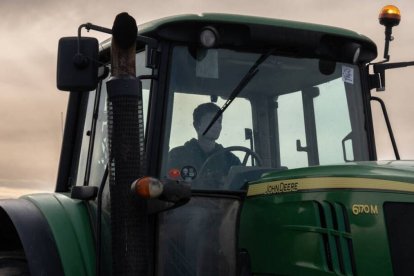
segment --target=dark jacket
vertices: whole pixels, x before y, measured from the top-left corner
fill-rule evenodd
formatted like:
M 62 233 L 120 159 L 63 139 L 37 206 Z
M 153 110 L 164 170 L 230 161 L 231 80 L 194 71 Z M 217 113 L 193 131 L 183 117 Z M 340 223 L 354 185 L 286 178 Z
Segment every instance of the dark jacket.
M 205 164 L 208 158 L 218 152 L 225 148 L 221 145 L 216 143 L 213 151 L 206 153 L 202 150 L 197 140 L 193 138 L 182 146 L 177 147 L 171 150 L 169 154 L 167 171 L 174 168 L 180 170 L 184 167 L 190 166 L 195 168 L 197 175 L 193 186 L 199 188 L 221 188 L 218 186 L 222 185 L 223 177 L 227 175 L 232 165 L 233 166 L 237 166 L 241 164 L 240 159 L 230 152 L 226 152 L 222 154 L 218 154 L 213 157 Z M 203 165 L 205 165 L 202 171 L 200 171 Z

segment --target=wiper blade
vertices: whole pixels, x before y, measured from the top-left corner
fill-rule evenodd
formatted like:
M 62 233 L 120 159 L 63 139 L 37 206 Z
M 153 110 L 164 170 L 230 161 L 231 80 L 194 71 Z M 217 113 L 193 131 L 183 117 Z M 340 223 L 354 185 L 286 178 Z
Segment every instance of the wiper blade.
M 241 80 L 236 87 L 232 92 L 227 100 L 223 105 L 217 112 L 203 133 L 204 136 L 212 126 L 217 120 L 224 112 L 233 101 L 247 85 L 259 71 L 258 67 L 272 54 L 273 50 L 272 50 L 267 53 L 260 56 Z

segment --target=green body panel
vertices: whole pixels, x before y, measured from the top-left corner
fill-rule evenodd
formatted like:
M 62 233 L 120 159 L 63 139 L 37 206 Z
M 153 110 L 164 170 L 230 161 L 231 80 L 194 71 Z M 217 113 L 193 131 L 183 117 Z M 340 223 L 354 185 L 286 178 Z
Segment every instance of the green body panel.
M 414 186 L 413 162 L 395 162 L 391 163 L 371 162 L 357 164 L 313 167 L 268 174 L 257 184 L 253 183 L 249 188 L 262 185 L 267 182 L 272 183 L 295 178 L 301 186 L 301 180 L 314 182 L 316 188 L 318 183 L 333 181 L 330 187 L 317 188 L 279 191 L 273 194 L 259 193 L 247 197 L 242 210 L 240 224 L 239 247 L 248 250 L 252 263 L 252 272 L 257 273 L 272 273 L 279 275 L 392 275 L 393 273 L 383 206 L 387 202 L 399 202 L 414 203 L 414 193 L 395 189 L 397 182 L 409 186 Z M 385 178 L 390 185 L 390 190 L 378 190 L 366 187 L 366 182 L 380 181 Z M 335 175 L 342 181 L 356 184 L 362 188 L 335 189 Z
M 336 165 L 319 166 L 294 169 L 265 174 L 258 182 L 265 182 L 283 179 L 305 178 L 324 177 L 352 177 L 376 179 L 380 179 L 413 183 L 414 183 L 414 161 L 368 161 L 366 162 L 359 162 Z
M 54 237 L 56 244 L 62 263 L 64 272 L 66 276 L 73 275 L 95 275 L 95 251 L 93 234 L 87 208 L 84 202 L 78 200 L 74 200 L 62 194 L 38 194 L 23 197 L 36 205 L 45 217 L 48 222 Z
M 139 30 L 140 34 L 145 35 L 168 24 L 184 22 L 192 22 L 196 21 L 201 22 L 227 22 L 247 24 L 253 24 L 273 26 L 276 28 L 288 28 L 309 31 L 314 31 L 329 34 L 343 36 L 348 38 L 366 42 L 373 45 L 375 44 L 368 38 L 353 31 L 335 27 L 323 25 L 285 20 L 268 18 L 249 16 L 230 14 L 225 14 L 205 13 L 200 15 L 191 14 L 185 15 L 173 16 L 155 20 L 139 26 Z

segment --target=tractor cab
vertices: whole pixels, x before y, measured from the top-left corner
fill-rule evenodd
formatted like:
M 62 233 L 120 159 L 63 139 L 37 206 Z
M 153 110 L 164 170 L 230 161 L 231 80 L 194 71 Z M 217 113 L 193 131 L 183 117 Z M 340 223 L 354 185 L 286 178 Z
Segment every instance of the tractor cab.
M 140 28 L 140 34 L 151 38 L 158 44 L 154 51 L 144 43 L 138 43 L 136 51 L 136 75 L 142 85 L 140 92 L 142 111 L 142 123 L 146 160 L 146 174 L 159 178 L 188 182 L 196 191 L 240 191 L 246 189 L 247 183 L 258 180 L 264 173 L 301 167 L 370 160 L 376 159 L 371 118 L 368 70 L 365 64 L 376 57 L 376 46 L 367 38 L 353 32 L 332 27 L 285 21 L 241 16 L 208 14 L 201 16 L 190 15 L 163 19 L 147 24 Z M 73 174 L 77 185 L 86 183 L 99 185 L 109 160 L 108 127 L 108 100 L 106 84 L 112 77 L 103 75 L 96 91 L 83 94 L 84 134 L 81 141 L 78 166 Z M 103 72 L 109 61 L 111 45 L 108 41 L 101 44 L 100 58 Z
M 152 239 L 156 275 L 234 275 L 247 267 L 242 251 L 237 248 L 239 217 L 248 186 L 268 174 L 295 168 L 371 160 L 376 158 L 371 118 L 368 70 L 365 64 L 376 57 L 376 45 L 368 38 L 347 30 L 296 22 L 230 15 L 205 14 L 201 16 L 190 15 L 159 20 L 140 27 L 138 33 L 156 43 L 150 47 L 141 39 L 136 46 L 136 76 L 140 83 L 138 91 L 138 122 L 134 125 L 142 130 L 142 141 L 138 146 L 141 153 L 141 176 L 147 175 L 165 182 L 188 183 L 191 187 L 191 199 L 185 205 L 158 209 L 148 202 L 148 211 L 155 216 L 149 226 L 156 234 Z M 101 74 L 97 90 L 87 93 L 71 93 L 71 100 L 76 106 L 77 121 L 84 123 L 79 133 L 72 138 L 82 137 L 73 155 L 71 170 L 67 171 L 73 186 L 99 186 L 103 212 L 113 215 L 109 185 L 105 183 L 121 175 L 114 173 L 108 178 L 107 167 L 116 167 L 112 162 L 121 162 L 123 157 L 110 159 L 110 149 L 115 147 L 115 123 L 108 120 L 108 115 L 115 109 L 108 91 L 112 77 Z M 102 43 L 99 55 L 102 72 L 109 66 L 111 45 L 108 41 Z M 100 266 L 105 267 L 105 248 L 110 247 L 102 240 L 103 255 Z M 121 143 L 119 149 L 128 153 L 128 145 Z M 60 184 L 58 179 L 58 189 L 66 190 L 64 181 Z M 282 189 L 295 189 L 289 185 Z

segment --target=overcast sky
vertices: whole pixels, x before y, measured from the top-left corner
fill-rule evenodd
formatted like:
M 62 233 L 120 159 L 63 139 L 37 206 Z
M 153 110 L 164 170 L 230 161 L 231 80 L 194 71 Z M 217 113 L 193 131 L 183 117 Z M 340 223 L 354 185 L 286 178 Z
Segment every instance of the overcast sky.
M 28 192 L 32 190 L 52 191 L 54 188 L 62 138 L 62 119 L 65 115 L 68 95 L 57 90 L 55 85 L 56 57 L 58 39 L 63 36 L 74 36 L 80 24 L 89 22 L 110 28 L 117 13 L 125 11 L 132 15 L 140 24 L 150 20 L 177 14 L 212 12 L 252 15 L 324 24 L 350 29 L 368 36 L 378 44 L 379 59 L 383 53 L 384 29 L 378 23 L 378 14 L 381 7 L 387 4 L 398 5 L 402 14 L 402 22 L 393 31 L 395 39 L 391 44 L 391 61 L 414 61 L 414 32 L 414 1 L 371 1 L 349 0 L 345 1 L 327 0 L 259 0 L 254 1 L 238 0 L 172 0 L 168 1 L 96 0 L 91 1 L 25 0 L 0 0 L 0 7 L 0 81 L 0 197 L 7 197 Z M 386 101 L 402 159 L 414 159 L 414 130 L 412 122 L 414 118 L 414 92 L 412 80 L 414 75 L 414 67 L 387 72 L 387 92 L 379 95 Z M 377 131 L 377 146 L 380 159 L 392 159 L 393 155 L 383 120 L 376 112 L 378 118 Z M 108 36 L 90 32 L 101 40 Z

